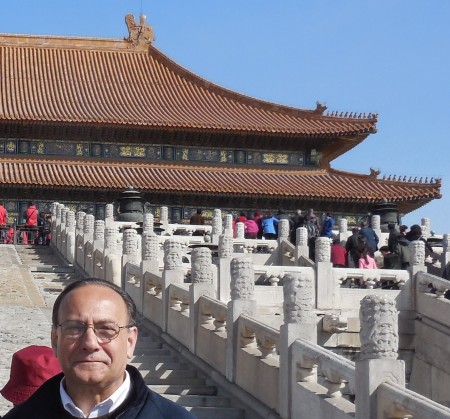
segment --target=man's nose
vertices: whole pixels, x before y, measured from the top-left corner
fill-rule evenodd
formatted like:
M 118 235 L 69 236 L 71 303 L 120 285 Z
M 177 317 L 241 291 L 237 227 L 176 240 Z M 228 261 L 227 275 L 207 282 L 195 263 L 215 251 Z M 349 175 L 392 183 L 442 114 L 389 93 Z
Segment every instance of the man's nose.
M 87 325 L 86 328 L 85 332 L 81 338 L 83 340 L 83 344 L 86 346 L 91 347 L 97 347 L 99 346 L 99 342 L 97 337 L 95 333 L 94 326 L 92 325 Z

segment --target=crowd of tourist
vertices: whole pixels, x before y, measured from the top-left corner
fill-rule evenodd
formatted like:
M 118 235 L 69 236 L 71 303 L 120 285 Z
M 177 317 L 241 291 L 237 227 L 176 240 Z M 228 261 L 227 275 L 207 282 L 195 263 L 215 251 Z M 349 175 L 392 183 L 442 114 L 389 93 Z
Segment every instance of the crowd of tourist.
M 352 228 L 352 233 L 347 240 L 342 242 L 334 232 L 335 221 L 329 212 L 323 215 L 321 223 L 313 208 L 305 213 L 298 209 L 292 216 L 281 209 L 274 215 L 269 211 L 263 215 L 257 209 L 250 218 L 243 211 L 233 221 L 233 230 L 236 237 L 236 225 L 240 222 L 244 224 L 246 239 L 264 239 L 269 240 L 278 238 L 278 225 L 281 219 L 288 219 L 290 231 L 289 239 L 294 245 L 296 241 L 296 232 L 299 227 L 306 227 L 308 236 L 309 256 L 314 262 L 315 256 L 315 242 L 318 237 L 329 237 L 331 247 L 331 261 L 335 267 L 346 267 L 364 269 L 375 269 L 379 268 L 394 269 L 406 269 L 410 264 L 409 242 L 416 240 L 424 240 L 427 254 L 433 254 L 433 250 L 422 234 L 421 226 L 415 224 L 409 228 L 404 225 L 398 227 L 394 224 L 389 224 L 389 237 L 387 246 L 379 246 L 379 238 L 373 228 L 365 221 L 361 222 L 359 226 Z M 374 256 L 378 250 L 377 258 Z

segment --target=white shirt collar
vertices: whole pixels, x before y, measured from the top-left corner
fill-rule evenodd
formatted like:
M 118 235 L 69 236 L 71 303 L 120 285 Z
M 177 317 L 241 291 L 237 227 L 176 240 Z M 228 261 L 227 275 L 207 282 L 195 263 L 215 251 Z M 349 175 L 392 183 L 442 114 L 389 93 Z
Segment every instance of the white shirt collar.
M 95 418 L 106 414 L 112 411 L 122 404 L 127 396 L 131 387 L 131 380 L 128 371 L 125 371 L 126 374 L 125 379 L 121 386 L 107 399 L 95 406 L 89 414 L 85 416 L 82 410 L 77 407 L 64 388 L 65 381 L 65 377 L 63 377 L 60 383 L 60 393 L 61 399 L 64 409 L 72 415 L 78 418 Z

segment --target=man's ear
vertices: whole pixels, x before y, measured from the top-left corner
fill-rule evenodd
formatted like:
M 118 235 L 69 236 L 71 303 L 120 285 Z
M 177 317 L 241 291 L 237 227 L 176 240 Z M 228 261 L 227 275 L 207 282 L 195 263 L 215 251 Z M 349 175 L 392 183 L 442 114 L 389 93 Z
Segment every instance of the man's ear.
M 138 330 L 136 326 L 134 326 L 129 329 L 127 337 L 127 358 L 130 359 L 133 357 L 135 347 L 137 342 L 138 334 Z

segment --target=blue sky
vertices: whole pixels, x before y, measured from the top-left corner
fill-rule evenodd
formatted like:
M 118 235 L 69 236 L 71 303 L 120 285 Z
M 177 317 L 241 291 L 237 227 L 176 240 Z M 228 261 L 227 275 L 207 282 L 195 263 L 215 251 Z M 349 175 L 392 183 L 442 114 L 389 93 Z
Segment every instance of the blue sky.
M 450 0 L 313 0 L 281 0 L 276 2 L 264 0 L 159 0 L 75 0 L 69 1 L 37 0 L 3 1 L 0 17 L 0 33 L 13 33 L 122 38 L 128 34 L 123 18 L 127 13 L 146 14 L 148 23 L 152 24 L 156 37 L 155 46 L 179 64 L 213 82 L 236 91 L 258 98 L 301 108 L 313 109 L 317 100 L 325 103 L 330 111 L 379 113 L 378 132 L 351 151 L 331 163 L 333 168 L 368 174 L 370 167 L 381 169 L 381 175 L 393 175 L 442 178 L 442 197 L 403 218 L 406 224 L 420 223 L 422 217 L 430 217 L 433 230 L 439 233 L 450 232 L 448 211 L 450 207 L 448 125 L 450 121 Z

